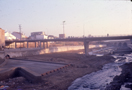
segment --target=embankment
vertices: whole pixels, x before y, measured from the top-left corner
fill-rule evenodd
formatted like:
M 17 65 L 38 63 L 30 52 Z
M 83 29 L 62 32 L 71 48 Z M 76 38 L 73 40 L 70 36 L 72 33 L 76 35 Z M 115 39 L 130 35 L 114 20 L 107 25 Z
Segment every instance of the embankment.
M 45 48 L 30 48 L 26 49 L 28 48 L 16 49 L 5 49 L 5 50 L 0 52 L 0 58 L 3 59 L 4 59 L 5 55 L 8 55 L 6 54 L 10 55 L 10 58 L 20 57 L 25 56 L 36 55 L 48 53 L 61 52 L 73 50 L 85 49 L 84 48 L 83 46 L 63 46 L 61 47 L 52 47 L 44 49 Z

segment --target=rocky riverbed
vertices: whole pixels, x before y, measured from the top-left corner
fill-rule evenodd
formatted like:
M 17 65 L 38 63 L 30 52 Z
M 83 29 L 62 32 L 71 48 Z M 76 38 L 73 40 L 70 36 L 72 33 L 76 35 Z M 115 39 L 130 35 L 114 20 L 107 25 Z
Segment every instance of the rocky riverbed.
M 102 69 L 103 70 L 100 70 L 96 72 L 94 72 L 90 74 L 88 74 L 75 80 L 72 85 L 67 89 L 70 90 L 132 90 L 132 55 L 129 51 L 129 54 L 126 54 L 126 52 L 119 52 L 121 53 L 117 53 L 113 55 L 112 55 L 115 59 L 115 61 L 111 63 L 107 64 L 104 65 Z
M 119 67 L 123 70 L 122 71 L 121 74 L 118 76 L 114 77 L 113 81 L 107 86 L 105 90 L 132 90 L 132 56 L 130 53 L 128 57 L 126 54 L 126 59 L 120 61 L 121 63 L 121 61 L 125 63 Z

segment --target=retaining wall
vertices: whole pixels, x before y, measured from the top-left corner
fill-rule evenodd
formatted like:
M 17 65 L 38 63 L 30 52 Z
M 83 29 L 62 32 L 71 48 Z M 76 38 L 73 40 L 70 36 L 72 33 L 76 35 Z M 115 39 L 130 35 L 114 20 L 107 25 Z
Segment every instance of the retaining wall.
M 60 47 L 51 47 L 46 49 L 40 48 L 33 48 L 35 49 L 31 48 L 27 49 L 28 48 L 18 49 L 7 49 L 4 51 L 0 52 L 0 58 L 3 59 L 4 59 L 5 55 L 8 55 L 6 54 L 10 55 L 11 58 L 19 57 L 23 56 L 36 55 L 48 53 L 59 52 L 67 51 L 74 50 L 84 49 L 84 46 L 64 46 Z

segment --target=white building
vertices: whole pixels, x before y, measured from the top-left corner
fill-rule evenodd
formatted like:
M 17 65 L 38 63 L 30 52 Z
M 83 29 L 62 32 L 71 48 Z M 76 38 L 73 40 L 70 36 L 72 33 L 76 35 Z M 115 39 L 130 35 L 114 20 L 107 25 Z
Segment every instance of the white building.
M 12 40 L 16 39 L 16 37 L 10 33 L 9 32 L 5 32 L 5 40 Z
M 31 39 L 48 39 L 48 35 L 47 35 L 43 32 L 32 32 L 30 38 Z
M 48 39 L 48 36 L 46 35 L 36 35 L 36 39 Z
M 17 38 L 16 39 L 26 39 L 27 37 L 23 34 L 19 32 L 13 32 L 12 35 L 13 35 Z M 21 37 L 22 38 L 20 38 L 20 37 Z

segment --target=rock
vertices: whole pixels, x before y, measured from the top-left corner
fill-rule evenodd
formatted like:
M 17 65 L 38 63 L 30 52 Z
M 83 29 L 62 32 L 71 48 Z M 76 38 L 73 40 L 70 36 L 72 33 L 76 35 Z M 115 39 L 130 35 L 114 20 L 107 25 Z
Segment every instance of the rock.
M 89 88 L 89 85 L 85 84 L 84 83 L 83 88 Z
M 127 88 L 131 88 L 132 90 L 132 84 L 128 84 L 124 86 Z

